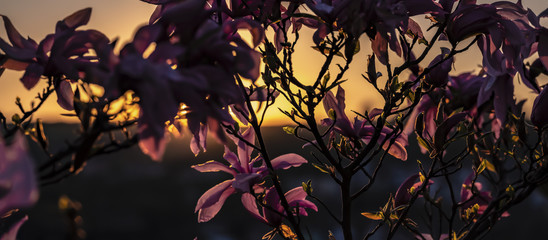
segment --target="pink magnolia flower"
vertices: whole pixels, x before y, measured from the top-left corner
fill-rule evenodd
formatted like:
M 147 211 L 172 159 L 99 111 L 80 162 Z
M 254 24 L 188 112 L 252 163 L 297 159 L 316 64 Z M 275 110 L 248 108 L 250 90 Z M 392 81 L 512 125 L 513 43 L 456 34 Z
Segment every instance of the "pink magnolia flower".
M 283 216 L 287 216 L 286 212 L 281 203 L 278 193 L 273 186 L 266 191 L 264 200 L 267 207 L 262 207 L 262 213 L 260 212 L 254 197 L 251 193 L 244 193 L 242 196 L 242 203 L 247 210 L 255 217 L 261 221 L 271 226 L 276 227 L 280 226 L 283 220 Z M 302 187 L 297 187 L 284 194 L 290 207 L 295 209 L 290 210 L 295 215 L 308 216 L 306 209 L 311 209 L 317 212 L 318 210 L 317 206 L 309 200 L 306 200 L 307 194 Z
M 420 180 L 420 176 L 418 173 L 407 178 L 399 187 L 395 195 L 394 200 L 394 206 L 395 208 L 408 204 L 411 199 L 413 193 L 421 189 L 418 188 L 421 187 L 423 183 Z M 427 189 L 431 184 L 435 183 L 431 180 L 430 179 L 426 186 Z
M 128 90 L 133 90 L 140 99 L 139 105 L 141 110 L 139 122 L 140 148 L 155 160 L 161 159 L 167 141 L 165 134 L 165 123 L 173 120 L 183 103 L 186 113 L 184 117 L 188 120 L 188 127 L 192 135 L 191 150 L 196 154 L 206 147 L 205 144 L 208 132 L 222 142 L 226 140 L 221 123 L 228 124 L 235 123 L 228 111 L 230 105 L 243 105 L 244 97 L 234 78 L 235 74 L 255 81 L 259 76 L 260 54 L 253 49 L 264 39 L 264 32 L 260 24 L 249 19 L 236 19 L 224 21 L 222 25 L 212 20 L 213 11 L 207 7 L 206 0 L 166 1 L 146 1 L 160 6 L 162 10 L 154 15 L 151 24 L 140 28 L 135 35 L 134 39 L 122 49 L 118 60 L 112 61 L 108 67 L 112 72 L 98 75 L 109 79 L 104 83 L 109 98 L 115 99 Z M 252 36 L 251 47 L 237 34 L 242 29 L 248 30 Z M 145 54 L 146 49 L 153 49 L 149 55 Z M 95 73 L 102 73 L 97 68 Z
M 425 77 L 425 82 L 434 86 L 435 87 L 439 87 L 445 85 L 450 80 L 449 74 L 451 67 L 453 63 L 453 57 L 441 62 L 450 51 L 450 50 L 446 48 L 442 48 L 442 52 L 431 61 L 428 67 L 432 69 L 430 71 Z M 432 67 L 436 64 L 440 64 L 435 67 Z
M 345 113 L 345 93 L 343 88 L 339 86 L 335 97 L 332 92 L 327 92 L 323 100 L 324 108 L 327 113 L 331 110 L 335 111 L 336 119 L 326 118 L 321 121 L 322 125 L 329 126 L 334 125 L 334 130 L 343 136 L 354 139 L 361 139 L 367 143 L 369 143 L 376 129 L 365 121 L 355 118 L 352 124 Z M 395 157 L 404 161 L 407 160 L 407 152 L 405 148 L 407 144 L 406 138 L 401 135 L 396 138 L 394 144 L 389 148 L 389 142 L 386 142 L 382 147 L 390 154 Z M 385 137 L 393 131 L 393 130 L 385 126 L 382 128 L 378 142 L 384 141 Z
M 474 173 L 471 173 L 465 180 L 462 185 L 461 192 L 461 211 L 464 212 L 465 210 L 470 208 L 477 204 L 479 208 L 476 213 L 479 215 L 483 214 L 489 205 L 492 200 L 491 191 L 483 191 L 483 186 L 480 182 L 475 182 L 472 186 L 472 182 L 474 179 Z M 505 217 L 509 216 L 509 212 L 504 212 L 501 217 Z
M 84 56 L 91 49 L 101 49 L 108 45 L 109 40 L 105 35 L 98 31 L 94 30 L 77 30 L 75 29 L 88 23 L 91 13 L 90 7 L 76 12 L 65 18 L 57 23 L 55 33 L 47 35 L 38 45 L 32 38 L 24 39 L 12 24 L 8 17 L 3 16 L 4 23 L 11 45 L 0 38 L 0 49 L 5 52 L 8 59 L 2 67 L 15 70 L 26 70 L 21 80 L 24 86 L 28 89 L 33 88 L 38 82 L 41 76 L 54 77 L 54 85 L 58 99 L 58 104 L 65 109 L 69 110 L 73 110 L 73 92 L 70 86 L 70 81 L 76 81 L 84 78 L 84 73 L 89 66 L 97 65 L 98 56 Z
M 213 218 L 219 211 L 228 197 L 237 192 L 249 192 L 254 191 L 254 188 L 260 188 L 258 185 L 264 177 L 268 175 L 268 170 L 263 161 L 262 157 L 258 156 L 252 159 L 251 156 L 253 148 L 249 146 L 243 141 L 235 138 L 234 141 L 237 145 L 237 155 L 229 150 L 225 145 L 225 153 L 223 157 L 230 165 L 229 166 L 213 160 L 202 164 L 191 166 L 196 170 L 202 172 L 215 172 L 222 171 L 231 174 L 234 178 L 221 182 L 204 193 L 199 199 L 195 209 L 198 213 L 198 222 L 206 222 Z M 275 170 L 282 169 L 287 169 L 291 167 L 296 167 L 308 162 L 304 158 L 296 154 L 290 153 L 275 158 L 270 162 Z M 251 127 L 242 134 L 242 138 L 250 143 L 254 143 L 255 138 L 255 134 Z
M 24 136 L 19 132 L 14 136 L 14 141 L 9 147 L 5 144 L 4 140 L 0 139 L 0 192 L 4 193 L 0 197 L 0 217 L 13 209 L 29 207 L 36 203 L 39 196 L 33 162 L 28 152 Z

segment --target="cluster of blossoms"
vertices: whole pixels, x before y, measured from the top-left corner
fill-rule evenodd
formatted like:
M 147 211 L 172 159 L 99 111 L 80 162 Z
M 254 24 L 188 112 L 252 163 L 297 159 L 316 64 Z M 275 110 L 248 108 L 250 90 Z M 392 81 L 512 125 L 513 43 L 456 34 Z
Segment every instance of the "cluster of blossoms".
M 229 147 L 225 146 L 224 158 L 230 165 L 228 166 L 216 161 L 209 161 L 205 163 L 193 166 L 194 169 L 201 172 L 215 172 L 222 171 L 231 174 L 234 178 L 222 182 L 213 187 L 201 196 L 197 204 L 195 209 L 198 213 L 198 222 L 206 222 L 213 218 L 219 211 L 228 197 L 237 192 L 242 193 L 242 202 L 245 208 L 249 210 L 252 214 L 273 227 L 279 227 L 282 219 L 281 217 L 285 212 L 280 203 L 279 197 L 274 187 L 266 188 L 264 185 L 264 179 L 269 173 L 268 167 L 265 165 L 264 160 L 260 155 L 252 159 L 253 148 L 246 144 L 255 142 L 255 134 L 251 127 L 241 134 L 241 138 L 232 137 L 237 146 L 237 155 L 230 151 Z M 286 197 L 290 207 L 297 208 L 296 214 L 307 215 L 304 208 L 310 208 L 317 211 L 317 207 L 312 203 L 305 199 L 307 195 L 300 186 L 287 192 L 288 197 Z M 274 170 L 280 170 L 299 166 L 308 162 L 297 154 L 290 153 L 278 157 L 271 160 L 271 165 Z M 254 195 L 264 194 L 265 204 L 273 209 L 263 210 L 264 218 L 259 214 Z
M 313 193 L 309 184 L 283 192 L 277 172 L 310 163 L 300 155 L 289 153 L 270 159 L 260 132 L 262 121 L 251 103 L 256 101 L 269 107 L 280 94 L 292 104 L 291 112 L 282 110 L 297 126 L 286 131 L 305 141 L 321 153 L 315 166 L 331 177 L 341 190 L 341 217 L 329 214 L 341 227 L 345 239 L 352 239 L 352 203 L 372 186 L 386 156 L 404 161 L 408 160 L 409 137 L 415 134 L 423 152 L 428 154 L 429 169 L 419 160 L 419 172 L 406 179 L 379 213 L 362 213 L 372 220 L 383 220 L 371 233 L 387 223 L 389 238 L 403 225 L 419 239 L 432 239 L 432 233 L 424 233 L 408 215 L 411 207 L 419 197 L 439 210 L 441 215 L 448 215 L 430 192 L 430 188 L 442 183 L 434 179 L 444 177 L 452 202 L 448 233 L 438 233 L 440 238 L 458 235 L 453 226 L 456 213 L 466 225 L 458 232 L 472 238 L 491 228 L 484 223 L 508 216 L 507 208 L 518 203 L 540 184 L 548 180 L 545 156 L 548 150 L 543 133 L 548 123 L 548 89 L 537 81 L 540 75 L 548 75 L 548 29 L 540 24 L 540 19 L 548 16 L 548 10 L 536 14 L 521 4 L 504 1 L 480 5 L 474 0 L 321 0 L 231 0 L 142 0 L 157 6 L 148 24 L 139 28 L 131 41 L 115 52 L 116 43 L 97 30 L 80 30 L 90 19 L 91 9 L 80 10 L 58 22 L 54 32 L 38 42 L 20 35 L 7 16 L 2 16 L 9 43 L 0 37 L 0 68 L 24 71 L 21 82 L 28 89 L 32 89 L 44 78 L 56 94 L 59 107 L 75 112 L 85 131 L 68 153 L 73 154 L 71 174 L 81 170 L 86 158 L 111 150 L 94 146 L 100 135 L 113 129 L 123 129 L 135 122 L 138 140 L 141 150 L 155 160 L 162 158 L 168 139 L 165 128 L 172 127 L 183 133 L 186 127 L 192 135 L 191 150 L 195 155 L 206 149 L 206 137 L 211 134 L 225 146 L 224 158 L 229 166 L 215 160 L 192 166 L 199 172 L 225 172 L 233 176 L 208 190 L 199 198 L 195 208 L 199 222 L 207 222 L 218 214 L 229 195 L 240 194 L 244 208 L 260 221 L 270 226 L 287 238 L 304 239 L 297 217 L 308 215 L 307 210 L 319 211 L 316 204 L 306 198 Z M 13 118 L 16 127 L 9 129 L 2 114 L 6 138 L 12 136 L 11 144 L 0 143 L 0 215 L 35 204 L 38 196 L 36 177 L 20 129 L 24 131 L 29 124 L 22 124 L 37 108 L 28 114 L 23 119 Z M 342 79 L 359 48 L 362 37 L 370 40 L 371 53 L 363 77 L 382 96 L 384 105 L 350 119 L 346 112 L 346 97 Z M 312 29 L 314 46 L 326 59 L 314 83 L 308 86 L 297 79 L 292 63 L 298 32 L 304 26 Z M 523 117 L 523 102 L 515 102 L 513 81 L 516 77 L 536 95 L 531 113 L 531 121 L 539 136 L 536 145 L 529 145 Z M 138 119 L 115 125 L 108 107 L 128 93 L 134 94 L 139 111 Z M 457 55 L 476 45 L 482 55 L 482 67 L 478 73 L 469 72 L 453 75 L 451 71 Z M 462 169 L 470 164 L 474 171 L 461 185 L 460 200 L 456 199 L 451 175 Z M 101 86 L 106 91 L 99 96 L 92 96 L 91 103 L 83 103 L 81 90 L 86 83 Z M 427 15 L 435 32 L 429 40 L 413 16 Z M 507 152 L 520 147 L 529 151 L 525 160 L 513 161 L 519 166 L 511 166 L 505 159 L 516 156 Z M 329 70 L 336 56 L 344 60 L 335 79 L 329 79 Z M 451 143 L 463 138 L 467 147 L 461 154 L 448 151 Z M 438 42 L 445 44 L 427 65 L 422 62 Z M 476 179 L 483 175 L 499 192 L 487 191 Z M 317 122 L 315 109 L 321 102 L 328 117 Z M 352 192 L 361 172 L 367 179 L 356 192 Z M 521 183 L 509 178 L 513 170 L 524 176 Z M 36 134 L 36 139 L 47 152 L 44 136 Z M 399 67 L 391 66 L 393 56 L 404 62 Z M 252 36 L 247 42 L 240 35 L 244 30 Z M 10 236 L 15 234 L 23 220 L 14 226 Z M 273 30 L 273 41 L 264 33 Z M 237 146 L 236 154 L 231 151 L 232 141 Z M 305 130 L 313 139 L 301 137 Z M 416 45 L 426 45 L 419 54 Z M 385 76 L 377 68 L 386 67 Z M 46 92 L 38 98 L 45 100 Z M 115 143 L 121 149 L 126 145 Z

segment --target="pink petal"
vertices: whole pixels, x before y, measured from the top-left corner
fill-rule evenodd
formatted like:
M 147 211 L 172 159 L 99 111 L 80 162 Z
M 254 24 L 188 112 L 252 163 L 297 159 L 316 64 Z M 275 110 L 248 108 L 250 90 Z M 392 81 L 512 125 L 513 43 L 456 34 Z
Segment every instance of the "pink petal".
M 29 65 L 29 63 L 19 61 L 9 58 L 8 58 L 1 67 L 4 68 L 19 71 L 25 70 Z
M 252 194 L 248 193 L 243 193 L 241 199 L 242 203 L 246 210 L 252 214 L 255 218 L 267 224 L 266 219 L 263 218 L 259 212 L 255 199 Z
M 66 25 L 69 28 L 74 29 L 80 26 L 85 25 L 89 22 L 92 10 L 91 8 L 85 8 L 74 13 L 69 16 L 66 17 L 63 21 Z
M 388 153 L 394 157 L 399 159 L 403 161 L 406 161 L 407 159 L 407 152 L 405 146 L 396 140 L 388 150 Z M 388 143 L 387 141 L 383 147 L 383 149 L 387 149 L 389 145 L 389 141 Z
M 379 32 L 378 31 L 375 37 L 371 42 L 371 47 L 375 54 L 375 55 L 379 61 L 380 62 L 385 66 L 388 62 L 388 44 L 387 40 L 383 38 Z
M 232 183 L 232 187 L 237 190 L 241 192 L 248 192 L 251 190 L 251 186 L 255 185 L 257 183 L 261 180 L 261 175 L 257 173 L 244 173 L 240 174 L 237 174 L 234 179 L 234 182 Z
M 39 196 L 33 162 L 29 155 L 24 136 L 18 132 L 15 136 L 14 143 L 9 146 L 4 146 L 4 142 L 0 138 L 0 187 L 5 194 L 0 199 L 0 216 L 15 208 L 26 207 L 32 206 L 37 201 Z
M 298 200 L 303 200 L 307 197 L 307 193 L 304 191 L 302 187 L 297 187 L 293 189 L 292 189 L 287 192 L 286 192 L 285 196 L 288 202 L 290 202 Z
M 237 155 L 230 151 L 230 150 L 226 145 L 225 148 L 225 152 L 223 156 L 224 159 L 231 164 L 231 167 L 235 169 L 239 172 L 245 172 L 245 171 L 240 164 Z
M 201 207 L 195 210 L 199 210 L 198 215 L 198 222 L 206 222 L 210 220 L 219 212 L 227 198 L 235 191 L 231 186 L 232 180 L 228 180 L 221 183 L 209 190 L 198 200 L 198 204 L 202 203 Z M 201 203 L 201 199 L 205 197 L 208 199 L 204 199 Z M 224 186 L 228 183 L 228 187 Z
M 57 85 L 55 88 L 57 95 L 57 101 L 59 105 L 60 106 L 66 110 L 70 110 L 69 111 L 74 109 L 73 104 L 73 100 L 74 94 L 69 80 L 61 80 Z
M 293 153 L 289 153 L 275 158 L 271 162 L 274 169 L 287 169 L 291 167 L 297 167 L 307 162 L 308 161 L 301 156 Z
M 42 65 L 35 63 L 31 63 L 26 69 L 26 70 L 21 80 L 26 89 L 30 90 L 32 88 L 37 84 L 40 79 L 40 78 L 44 71 L 44 67 Z
M 253 47 L 255 47 L 259 45 L 263 40 L 265 36 L 264 30 L 261 25 L 261 24 L 257 22 L 247 18 L 238 18 L 233 21 L 227 22 L 226 22 L 224 27 L 223 28 L 224 33 L 228 35 L 236 33 L 237 30 L 242 29 L 248 29 L 251 34 L 253 41 Z
M 23 223 L 24 223 L 28 220 L 28 216 L 25 215 L 25 216 L 12 226 L 11 227 L 8 232 L 4 233 L 0 238 L 0 240 L 16 240 L 16 237 L 19 230 Z
M 16 29 L 13 25 L 8 17 L 4 16 L 2 16 L 6 30 L 6 32 L 10 41 L 13 45 L 15 47 L 23 49 L 36 49 L 37 45 L 34 41 L 25 39 Z
M 238 145 L 238 149 L 237 150 L 240 163 L 245 172 L 249 172 L 249 163 L 251 154 L 253 150 L 253 148 L 249 147 L 246 142 L 238 140 L 237 145 Z M 254 128 L 249 128 L 243 133 L 242 134 L 242 138 L 246 140 L 248 142 L 252 144 L 256 143 L 255 142 L 255 133 L 253 129 Z
M 200 172 L 216 172 L 221 171 L 226 172 L 232 175 L 236 175 L 238 173 L 237 172 L 223 164 L 212 160 L 201 164 L 190 166 L 194 169 Z
M 195 212 L 201 209 L 209 207 L 215 204 L 220 201 L 221 197 L 226 190 L 227 192 L 230 188 L 233 193 L 234 191 L 235 190 L 231 187 L 234 180 L 230 179 L 222 182 L 216 185 L 205 192 L 199 199 L 195 208 Z
M 143 153 L 149 156 L 155 161 L 160 161 L 165 151 L 166 143 L 167 145 L 167 140 L 165 136 L 159 137 L 161 136 L 156 136 L 152 134 L 150 134 L 147 136 L 142 136 L 144 135 L 140 133 L 139 146 Z M 139 127 L 141 133 L 141 129 L 149 127 L 146 125 L 148 124 L 141 124 L 140 122 Z
M 158 38 L 160 34 L 161 29 L 162 30 L 160 25 L 147 25 L 140 28 L 135 35 L 133 40 L 133 44 L 137 51 L 141 54 L 148 48 L 148 46 Z

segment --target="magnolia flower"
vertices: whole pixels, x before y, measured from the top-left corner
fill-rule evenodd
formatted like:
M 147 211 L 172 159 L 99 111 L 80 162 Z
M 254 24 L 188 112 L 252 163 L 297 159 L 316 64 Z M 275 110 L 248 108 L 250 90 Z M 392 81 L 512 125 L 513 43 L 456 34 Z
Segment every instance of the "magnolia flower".
M 221 142 L 226 141 L 221 123 L 230 124 L 235 123 L 228 111 L 230 105 L 243 105 L 244 97 L 234 78 L 234 74 L 255 81 L 259 76 L 260 54 L 253 49 L 264 39 L 264 31 L 259 23 L 248 19 L 233 19 L 225 21 L 221 25 L 211 19 L 213 11 L 207 9 L 205 0 L 166 1 L 146 1 L 163 7 L 150 24 L 139 29 L 133 40 L 122 49 L 118 61 L 113 61 L 109 68 L 114 70 L 109 74 L 105 83 L 106 95 L 112 99 L 121 96 L 126 90 L 132 90 L 139 96 L 140 116 L 139 123 L 140 146 L 143 151 L 154 159 L 159 160 L 163 154 L 167 140 L 165 134 L 166 122 L 172 122 L 184 103 L 185 111 L 184 117 L 188 123 L 188 127 L 193 136 L 190 149 L 196 154 L 204 149 L 208 130 Z M 248 45 L 239 35 L 238 30 L 246 29 L 252 34 L 252 45 Z M 148 48 L 150 52 L 145 52 Z
M 462 185 L 461 192 L 461 211 L 464 213 L 468 209 L 477 205 L 477 214 L 479 215 L 483 214 L 489 205 L 492 200 L 491 191 L 482 191 L 483 187 L 481 183 L 474 181 L 474 184 L 472 186 L 472 182 L 474 179 L 474 173 L 471 173 L 465 180 Z M 509 216 L 509 212 L 504 212 L 501 217 L 505 217 Z
M 82 79 L 87 68 L 97 64 L 98 57 L 83 55 L 89 53 L 90 48 L 98 51 L 108 45 L 109 39 L 103 34 L 95 30 L 76 31 L 77 27 L 87 24 L 90 18 L 91 12 L 90 7 L 76 12 L 57 23 L 55 33 L 47 35 L 38 45 L 32 38 L 24 39 L 12 24 L 10 20 L 5 15 L 3 18 L 8 37 L 12 45 L 10 45 L 0 38 L 0 49 L 6 53 L 8 59 L 2 67 L 15 70 L 26 70 L 21 80 L 24 86 L 28 89 L 34 88 L 41 76 L 54 77 L 54 85 L 58 99 L 58 104 L 65 109 L 69 110 L 73 110 L 73 92 L 70 86 L 70 81 L 76 81 Z
M 256 218 L 265 223 L 271 226 L 276 227 L 280 226 L 283 220 L 283 216 L 287 216 L 286 212 L 281 203 L 278 193 L 274 187 L 271 187 L 265 193 L 264 204 L 269 207 L 262 207 L 262 213 L 260 212 L 253 195 L 249 193 L 244 193 L 242 196 L 242 203 L 247 210 Z M 311 209 L 317 212 L 318 210 L 317 206 L 309 200 L 306 200 L 307 194 L 302 187 L 297 187 L 285 193 L 284 195 L 288 203 L 291 208 L 291 212 L 295 215 L 308 216 L 306 209 Z
M 399 187 L 395 195 L 394 200 L 394 208 L 397 208 L 406 204 L 408 204 L 411 199 L 413 194 L 417 191 L 421 189 L 418 189 L 422 186 L 423 182 L 420 181 L 420 176 L 418 173 L 407 178 Z M 428 188 L 431 184 L 435 183 L 431 180 L 430 179 L 424 188 Z M 423 195 L 419 195 L 419 197 L 421 196 Z
M 366 124 L 366 122 L 355 118 L 352 124 L 345 113 L 345 93 L 343 88 L 339 86 L 335 97 L 332 92 L 327 92 L 323 100 L 324 108 L 327 113 L 331 111 L 335 112 L 335 120 L 328 118 L 323 119 L 321 123 L 326 126 L 330 126 L 333 125 L 334 130 L 343 136 L 354 139 L 362 139 L 368 144 L 376 131 L 375 127 Z M 403 134 L 396 138 L 390 149 L 388 140 L 383 146 L 386 151 L 393 156 L 404 161 L 407 160 L 407 152 L 405 148 L 407 144 L 406 138 Z M 387 135 L 393 132 L 393 130 L 385 126 L 381 130 L 380 136 L 377 142 L 382 143 Z
M 450 50 L 446 48 L 442 48 L 442 53 L 435 57 L 430 63 L 428 67 L 430 71 L 425 77 L 425 82 L 434 86 L 435 87 L 439 87 L 445 85 L 449 80 L 449 73 L 451 70 L 451 66 L 453 63 L 453 57 L 448 59 L 444 60 L 448 53 L 449 54 Z M 441 62 L 443 60 L 445 61 Z
M 5 144 L 4 140 L 0 138 L 0 192 L 2 193 L 0 196 L 0 217 L 12 210 L 18 208 L 22 208 L 29 207 L 35 204 L 39 196 L 33 162 L 28 152 L 24 136 L 19 132 L 14 136 L 14 141 L 9 147 Z
M 234 178 L 221 182 L 204 193 L 198 200 L 195 210 L 198 214 L 198 222 L 206 222 L 213 218 L 219 211 L 228 197 L 237 192 L 252 192 L 254 187 L 259 187 L 258 185 L 264 177 L 268 175 L 268 170 L 261 156 L 251 159 L 253 148 L 247 145 L 245 141 L 234 138 L 234 141 L 237 145 L 237 155 L 229 150 L 225 145 L 225 150 L 224 159 L 230 164 L 229 166 L 213 160 L 202 164 L 191 166 L 196 170 L 202 172 L 215 172 L 222 171 L 231 174 Z M 296 154 L 290 153 L 278 157 L 271 160 L 272 167 L 276 170 L 281 169 L 287 169 L 291 167 L 297 167 L 307 162 L 304 158 Z M 255 138 L 255 134 L 251 127 L 243 133 L 241 137 L 249 143 L 254 143 Z

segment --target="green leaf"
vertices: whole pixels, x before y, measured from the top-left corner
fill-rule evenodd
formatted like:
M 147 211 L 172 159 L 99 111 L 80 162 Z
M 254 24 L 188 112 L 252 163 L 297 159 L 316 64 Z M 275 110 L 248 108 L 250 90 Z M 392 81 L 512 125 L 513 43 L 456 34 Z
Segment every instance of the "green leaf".
M 309 195 L 312 193 L 313 189 L 311 185 L 311 180 L 306 181 L 308 182 L 302 182 L 302 186 L 304 191 Z
M 284 126 L 283 129 L 287 134 L 294 135 L 295 133 L 295 129 L 294 127 Z
M 486 160 L 483 160 L 478 167 L 477 172 L 476 170 L 477 175 L 478 175 L 485 170 L 486 166 Z
M 364 216 L 369 219 L 374 220 L 382 220 L 383 218 L 382 214 L 378 212 L 376 213 L 364 212 L 360 214 Z
M 328 113 L 328 117 L 332 120 L 335 121 L 337 116 L 336 117 L 336 113 L 334 109 L 329 109 Z
M 329 174 L 329 171 L 320 166 L 316 164 L 312 163 L 313 166 L 317 169 L 324 173 Z
M 321 86 L 327 86 L 327 84 L 330 79 L 330 74 L 328 70 L 327 72 L 324 76 L 322 81 Z
M 15 113 L 12 117 L 12 121 L 16 124 L 18 124 L 21 120 L 21 119 L 20 115 L 16 113 L 16 115 Z

